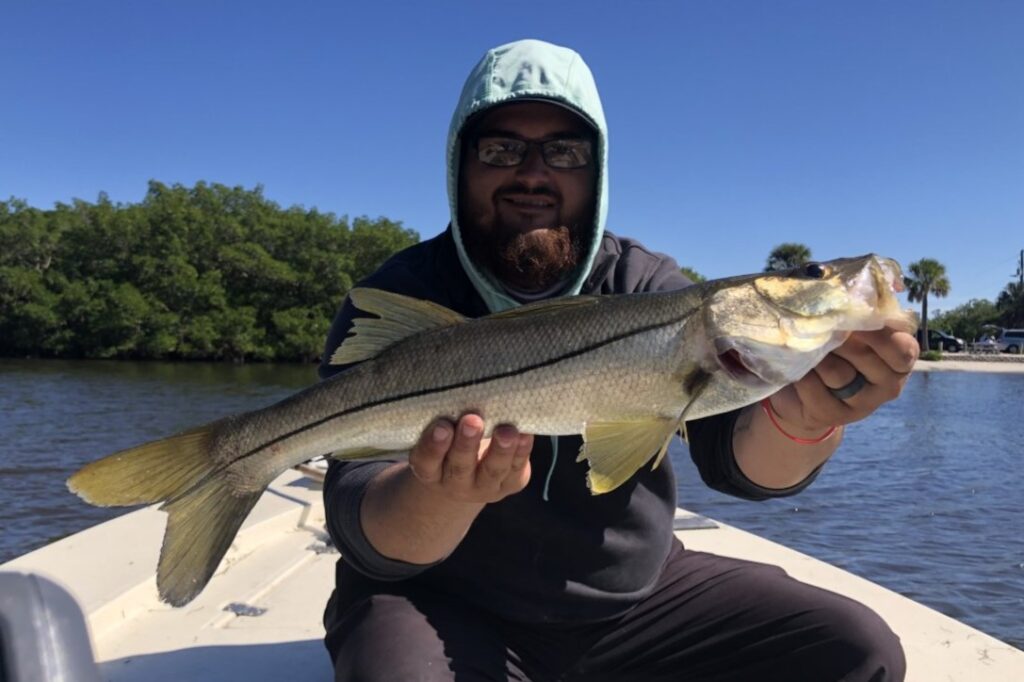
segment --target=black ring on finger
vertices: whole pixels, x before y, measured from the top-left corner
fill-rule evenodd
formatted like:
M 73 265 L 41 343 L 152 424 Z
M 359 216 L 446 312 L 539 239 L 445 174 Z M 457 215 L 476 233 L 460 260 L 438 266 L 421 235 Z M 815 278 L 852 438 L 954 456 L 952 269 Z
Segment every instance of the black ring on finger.
M 829 388 L 830 393 L 838 399 L 845 401 L 852 397 L 862 390 L 867 383 L 865 376 L 858 371 L 853 379 L 847 384 L 838 388 Z

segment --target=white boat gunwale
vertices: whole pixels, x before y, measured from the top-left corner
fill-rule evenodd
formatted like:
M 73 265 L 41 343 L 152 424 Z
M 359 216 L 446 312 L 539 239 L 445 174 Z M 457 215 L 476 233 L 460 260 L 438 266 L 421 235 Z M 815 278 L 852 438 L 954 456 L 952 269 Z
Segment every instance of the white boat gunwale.
M 322 611 L 333 586 L 336 558 L 325 532 L 321 492 L 315 471 L 289 471 L 277 478 L 250 514 L 207 588 L 192 602 L 178 610 L 158 601 L 154 574 L 166 516 L 153 507 L 137 510 L 75 534 L 1 565 L 0 570 L 34 573 L 52 579 L 72 592 L 84 611 L 104 680 L 254 679 L 332 680 L 329 660 L 323 645 Z M 797 579 L 850 596 L 876 610 L 901 638 L 907 654 L 909 681 L 964 680 L 975 682 L 1019 682 L 1024 679 L 1024 651 L 878 585 L 832 565 L 726 524 L 715 527 L 676 531 L 688 548 L 780 565 Z M 679 509 L 680 519 L 696 516 Z

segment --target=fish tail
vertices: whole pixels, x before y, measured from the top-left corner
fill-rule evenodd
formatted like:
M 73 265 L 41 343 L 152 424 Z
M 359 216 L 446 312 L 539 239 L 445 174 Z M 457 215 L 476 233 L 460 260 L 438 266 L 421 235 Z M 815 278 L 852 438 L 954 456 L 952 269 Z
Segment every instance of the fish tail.
M 234 489 L 227 477 L 227 471 L 217 467 L 213 457 L 215 425 L 210 425 L 116 453 L 85 466 L 68 479 L 68 488 L 89 503 L 102 506 L 124 506 L 164 502 L 161 508 L 169 514 L 157 571 L 157 583 L 161 599 L 174 606 L 181 606 L 192 600 L 207 584 L 230 545 L 239 528 L 263 491 L 241 492 Z

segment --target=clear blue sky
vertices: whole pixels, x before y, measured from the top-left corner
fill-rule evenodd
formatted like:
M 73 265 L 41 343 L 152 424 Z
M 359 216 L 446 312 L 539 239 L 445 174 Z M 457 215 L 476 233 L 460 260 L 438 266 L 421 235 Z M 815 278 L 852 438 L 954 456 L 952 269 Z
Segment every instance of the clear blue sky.
M 634 236 L 712 278 L 759 270 L 772 247 L 784 241 L 805 242 L 819 259 L 876 251 L 906 262 L 932 256 L 947 265 L 953 294 L 931 306 L 946 309 L 972 298 L 994 298 L 1012 277 L 1024 238 L 1024 6 L 1018 0 L 852 1 L 679 0 L 658 2 L 354 2 L 99 1 L 6 3 L 0 33 L 0 197 L 20 197 L 41 208 L 106 191 L 115 202 L 139 202 L 149 179 L 190 185 L 199 180 L 251 187 L 261 183 L 271 200 L 349 215 L 388 216 L 430 237 L 447 224 L 443 140 L 464 75 L 487 48 L 522 37 L 536 37 L 572 47 L 591 65 L 602 94 L 611 132 L 610 230 Z

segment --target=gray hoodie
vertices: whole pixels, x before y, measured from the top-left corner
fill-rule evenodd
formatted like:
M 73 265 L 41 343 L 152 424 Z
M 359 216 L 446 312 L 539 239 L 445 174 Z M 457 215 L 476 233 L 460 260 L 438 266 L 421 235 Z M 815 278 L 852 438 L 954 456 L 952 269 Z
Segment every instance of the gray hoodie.
M 431 566 L 409 564 L 380 555 L 363 535 L 360 518 L 362 498 L 368 484 L 390 464 L 386 462 L 331 462 L 323 494 L 329 532 L 342 551 L 334 603 L 348 603 L 355 593 L 391 590 L 390 584 L 402 582 L 407 590 L 421 587 L 453 595 L 507 619 L 531 622 L 597 621 L 621 614 L 651 591 L 671 548 L 676 481 L 667 457 L 656 469 L 644 468 L 616 491 L 593 497 L 586 486 L 587 463 L 574 461 L 582 440 L 576 437 L 537 438 L 531 456 L 532 476 L 525 490 L 485 507 L 453 554 Z M 453 119 L 448 144 L 448 174 L 453 226 L 447 231 L 397 254 L 360 284 L 429 300 L 472 318 L 519 304 L 469 260 L 460 240 L 457 222 L 459 135 L 468 117 L 486 108 L 517 98 L 542 98 L 564 104 L 588 119 L 599 132 L 600 190 L 591 246 L 584 267 L 574 276 L 568 293 L 606 294 L 677 289 L 689 283 L 673 259 L 604 230 L 607 196 L 605 123 L 590 73 L 577 54 L 566 49 L 530 39 L 491 50 L 471 74 Z M 736 411 L 689 423 L 690 453 L 707 484 L 730 494 L 757 499 L 794 493 L 806 486 L 810 479 L 789 490 L 769 491 L 751 484 L 736 467 L 730 443 Z M 324 357 L 328 359 L 347 334 L 358 312 L 347 301 L 337 316 L 327 341 Z M 325 362 L 319 369 L 324 379 L 345 369 Z M 328 625 L 340 616 L 331 606 L 325 616 Z
M 562 105 L 580 116 L 591 125 L 597 134 L 596 162 L 598 171 L 596 196 L 597 208 L 588 241 L 589 249 L 563 294 L 578 294 L 590 270 L 601 243 L 601 237 L 604 231 L 608 205 L 607 128 L 601 103 L 592 74 L 580 56 L 572 50 L 537 40 L 520 40 L 488 51 L 467 78 L 450 124 L 447 145 L 447 181 L 452 227 L 460 260 L 471 281 L 491 311 L 496 312 L 519 305 L 491 275 L 474 264 L 464 248 L 458 217 L 459 166 L 462 131 L 470 118 L 492 107 L 514 101 L 541 100 Z

